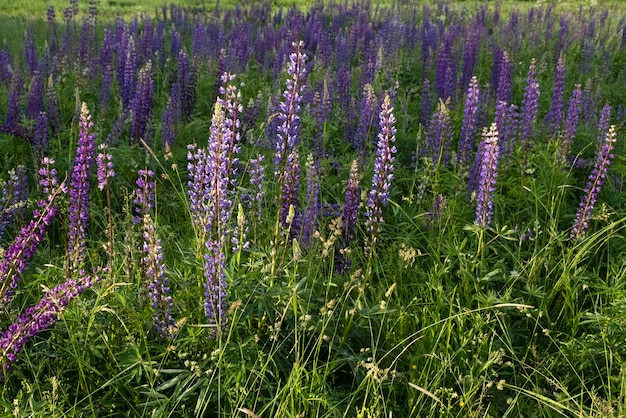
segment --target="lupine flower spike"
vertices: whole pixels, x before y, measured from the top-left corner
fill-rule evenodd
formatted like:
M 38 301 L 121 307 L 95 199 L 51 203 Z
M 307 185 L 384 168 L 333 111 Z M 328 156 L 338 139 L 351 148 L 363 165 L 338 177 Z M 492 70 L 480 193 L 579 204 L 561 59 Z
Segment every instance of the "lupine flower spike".
M 27 308 L 24 313 L 19 316 L 16 322 L 9 326 L 7 330 L 0 334 L 0 381 L 5 379 L 7 373 L 26 343 L 33 337 L 52 326 L 56 321 L 59 314 L 67 307 L 68 303 L 79 295 L 87 288 L 91 287 L 93 283 L 100 279 L 96 276 L 87 276 L 82 270 L 78 279 L 69 279 L 64 283 L 46 292 L 42 299 L 34 306 Z
M 302 52 L 303 42 L 292 44 L 296 51 L 291 53 L 287 71 L 289 77 L 286 83 L 286 89 L 283 94 L 284 99 L 279 106 L 277 134 L 277 139 L 275 147 L 274 172 L 280 186 L 281 225 L 287 228 L 286 221 L 289 205 L 296 207 L 299 193 L 299 173 L 294 173 L 294 167 L 297 156 L 295 149 L 299 143 L 300 109 L 304 87 L 304 80 L 306 76 L 305 64 L 308 57 Z
M 81 267 L 86 255 L 86 245 L 85 241 L 89 219 L 88 207 L 89 203 L 89 183 L 90 171 L 94 160 L 95 136 L 92 132 L 93 124 L 86 104 L 83 101 L 81 110 L 80 123 L 80 131 L 76 155 L 70 177 L 69 198 L 69 235 L 68 252 L 69 268 L 71 272 L 78 271 Z
M 478 190 L 476 198 L 477 202 L 476 211 L 476 225 L 481 228 L 487 228 L 491 222 L 494 210 L 493 203 L 496 181 L 498 173 L 499 152 L 498 139 L 498 133 L 496 125 L 492 124 L 489 130 L 483 129 L 482 151 L 481 155 L 479 181 L 477 187 Z
M 172 337 L 175 333 L 174 326 L 174 320 L 172 314 L 173 304 L 166 274 L 166 268 L 163 259 L 161 241 L 157 236 L 156 227 L 149 213 L 143 215 L 143 251 L 142 264 L 148 285 L 148 293 L 151 301 L 151 305 L 154 312 L 153 317 L 155 329 L 160 336 L 167 339 Z
M 366 225 L 369 235 L 368 251 L 372 251 L 376 240 L 380 225 L 383 221 L 382 212 L 382 208 L 387 205 L 393 179 L 394 164 L 396 149 L 394 145 L 396 132 L 395 121 L 389 95 L 386 95 L 383 102 L 379 118 L 380 128 L 377 144 L 376 155 L 374 165 L 374 173 L 371 188 L 368 194 L 366 216 Z
M 35 252 L 39 243 L 43 240 L 46 230 L 57 213 L 57 208 L 51 201 L 41 200 L 38 204 L 39 208 L 34 211 L 34 219 L 24 226 L 14 241 L 5 252 L 4 258 L 0 264 L 0 310 L 2 310 L 11 299 L 21 278 L 21 276 Z
M 584 190 L 584 195 L 579 205 L 570 236 L 571 241 L 578 241 L 583 238 L 589 225 L 594 208 L 602 186 L 605 180 L 609 166 L 614 156 L 612 152 L 616 138 L 615 125 L 611 126 L 606 134 L 603 145 L 597 157 L 596 162 L 592 171 L 588 178 L 588 181 Z

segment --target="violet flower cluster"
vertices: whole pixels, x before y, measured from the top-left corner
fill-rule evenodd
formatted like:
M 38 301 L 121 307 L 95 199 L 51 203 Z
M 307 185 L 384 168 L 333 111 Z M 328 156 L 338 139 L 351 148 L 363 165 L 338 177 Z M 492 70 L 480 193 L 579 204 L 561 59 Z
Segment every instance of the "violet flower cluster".
M 446 167 L 450 158 L 450 152 L 452 132 L 452 128 L 449 111 L 444 102 L 440 100 L 436 110 L 431 119 L 426 136 L 426 146 L 428 151 L 432 157 L 433 165 L 437 167 L 441 166 Z
M 477 186 L 476 203 L 476 216 L 475 221 L 477 226 L 481 228 L 487 228 L 491 222 L 494 210 L 493 202 L 498 171 L 499 156 L 498 135 L 497 125 L 493 123 L 488 131 L 484 127 L 481 144 L 479 180 Z
M 76 271 L 81 267 L 86 255 L 86 245 L 85 241 L 89 219 L 88 209 L 89 205 L 89 183 L 90 171 L 94 161 L 95 135 L 91 132 L 93 125 L 87 106 L 83 101 L 81 109 L 79 137 L 76 154 L 70 176 L 69 199 L 69 229 L 68 258 L 70 271 Z
M 306 167 L 306 204 L 301 233 L 301 240 L 304 246 L 308 246 L 311 236 L 318 230 L 318 220 L 321 211 L 320 196 L 320 191 L 319 176 L 317 168 L 314 162 L 313 155 L 309 154 L 307 158 Z
M 234 76 L 225 72 L 222 76 L 223 87 L 219 91 L 224 96 L 217 99 L 212 120 L 207 149 L 199 149 L 196 145 L 189 146 L 188 159 L 188 169 L 189 173 L 188 192 L 192 218 L 202 240 L 206 238 L 204 255 L 205 295 L 205 312 L 210 324 L 222 324 L 225 317 L 226 305 L 226 284 L 224 278 L 224 251 L 229 240 L 239 248 L 245 245 L 245 227 L 240 225 L 232 231 L 230 224 L 234 196 L 231 189 L 236 183 L 233 175 L 238 164 L 237 156 L 240 151 L 239 116 L 243 110 L 240 94 L 232 83 Z
M 37 203 L 39 208 L 34 211 L 33 218 L 29 223 L 22 227 L 19 233 L 4 254 L 4 258 L 0 264 L 0 311 L 9 303 L 14 292 L 29 261 L 33 256 L 39 244 L 43 239 L 47 228 L 57 213 L 57 208 L 53 205 L 51 201 L 42 200 Z
M 587 231 L 596 202 L 607 174 L 610 163 L 614 157 L 613 150 L 616 139 L 615 125 L 612 125 L 607 132 L 601 149 L 598 155 L 593 169 L 588 178 L 588 181 L 584 190 L 584 195 L 579 205 L 579 208 L 576 214 L 570 237 L 571 241 L 578 241 L 582 239 Z
M 111 154 L 109 152 L 108 147 L 105 142 L 98 146 L 99 151 L 96 158 L 97 172 L 98 185 L 98 189 L 102 191 L 108 184 L 109 179 L 115 175 L 113 159 Z
M 531 142 L 533 129 L 538 116 L 540 91 L 537 79 L 536 62 L 535 58 L 532 58 L 528 72 L 526 85 L 524 92 L 520 114 L 521 116 L 519 134 L 519 140 L 522 146 L 525 151 L 529 150 L 532 145 Z
M 141 222 L 145 214 L 149 214 L 150 210 L 154 207 L 154 192 L 155 188 L 154 173 L 152 170 L 142 169 L 138 171 L 139 176 L 136 181 L 137 188 L 136 191 L 136 196 L 134 200 L 135 208 L 135 215 L 132 222 L 137 223 Z
M 354 239 L 354 234 L 356 229 L 360 199 L 359 171 L 357 161 L 353 159 L 351 166 L 345 196 L 344 206 L 343 207 L 342 218 L 344 245 L 346 245 Z
M 182 118 L 182 95 L 181 88 L 179 83 L 172 83 L 171 92 L 165 109 L 162 116 L 162 141 L 164 145 L 171 148 L 174 143 L 176 136 L 176 127 L 178 123 Z
M 382 104 L 379 117 L 380 131 L 379 129 L 374 166 L 374 173 L 371 188 L 368 194 L 366 216 L 366 226 L 370 236 L 370 250 L 373 250 L 380 223 L 383 223 L 382 208 L 387 205 L 393 179 L 394 164 L 396 149 L 394 145 L 396 132 L 395 121 L 389 95 L 387 93 Z
M 147 129 L 147 124 L 151 117 L 152 109 L 153 85 L 152 64 L 149 60 L 144 67 L 139 71 L 136 90 L 134 97 L 131 104 L 132 111 L 131 138 L 133 141 L 138 142 L 146 137 Z
M 143 239 L 143 250 L 142 265 L 148 285 L 148 293 L 152 303 L 154 325 L 157 332 L 162 338 L 168 339 L 173 337 L 175 333 L 174 323 L 174 319 L 172 315 L 173 304 L 166 274 L 166 267 L 163 261 L 163 257 L 161 241 L 157 236 L 156 227 L 150 215 L 144 213 L 142 231 Z
M 229 164 L 228 153 L 228 142 L 229 138 L 225 135 L 228 131 L 225 115 L 225 110 L 219 102 L 217 102 L 215 108 L 210 129 L 210 134 L 207 152 L 207 165 L 209 177 L 208 181 L 209 187 L 209 198 L 208 203 L 211 215 L 209 218 L 210 223 L 208 227 L 214 237 L 220 237 L 228 231 L 228 222 L 231 214 L 232 202 L 229 195 L 228 188 L 230 181 L 228 168 Z
M 173 305 L 166 275 L 166 268 L 162 260 L 163 256 L 161 242 L 157 235 L 156 227 L 150 213 L 154 206 L 154 194 L 156 185 L 153 179 L 155 172 L 143 169 L 138 172 L 139 176 L 137 180 L 136 198 L 134 199 L 136 215 L 132 221 L 136 223 L 142 222 L 142 234 L 143 240 L 142 249 L 143 253 L 142 260 L 142 267 L 151 303 L 154 312 L 153 317 L 156 331 L 162 338 L 171 338 L 174 334 L 174 321 L 171 313 Z
M 289 154 L 286 160 L 287 165 L 283 174 L 283 180 L 281 190 L 281 198 L 280 217 L 281 225 L 290 231 L 291 236 L 297 235 L 300 227 L 300 213 L 296 210 L 298 206 L 299 198 L 300 176 L 301 172 L 298 149 L 294 148 Z M 292 217 L 288 216 L 291 211 L 294 212 Z
M 211 325 L 216 325 L 216 331 L 220 329 L 226 320 L 227 298 L 227 284 L 225 278 L 225 259 L 222 242 L 218 240 L 209 239 L 206 243 L 206 253 L 204 257 L 205 293 L 205 315 Z M 215 331 L 212 336 L 217 336 Z
M 137 60 L 135 42 L 133 37 L 124 32 L 123 37 L 125 38 L 120 45 L 120 49 L 118 59 L 118 71 L 117 73 L 118 83 L 124 111 L 130 109 L 132 104 L 132 98 L 134 97 L 136 84 L 135 75 L 137 64 Z
M 59 314 L 67 307 L 68 303 L 79 295 L 87 288 L 91 287 L 93 283 L 99 280 L 98 276 L 93 277 L 87 276 L 81 271 L 80 277 L 76 279 L 71 279 L 45 293 L 39 303 L 26 309 L 9 328 L 0 335 L 0 380 L 4 380 L 11 366 L 16 360 L 26 343 L 35 336 L 49 328 L 55 323 Z
M 42 188 L 42 192 L 48 195 L 49 202 L 53 196 L 53 191 L 59 186 L 58 179 L 58 174 L 56 168 L 54 168 L 55 162 L 54 158 L 44 157 L 41 162 L 41 165 L 38 171 L 39 179 L 39 184 Z M 61 191 L 65 193 L 65 182 L 61 186 Z
M 575 88 L 572 93 L 569 103 L 567 115 L 564 130 L 562 137 L 559 151 L 562 162 L 566 159 L 570 152 L 576 132 L 581 109 L 582 90 L 580 84 L 576 84 Z
M 546 115 L 544 120 L 554 134 L 557 132 L 562 122 L 564 110 L 563 98 L 565 82 L 565 66 L 562 58 L 559 58 L 555 71 L 553 85 L 553 90 L 550 110 Z
M 15 216 L 23 212 L 27 203 L 28 193 L 27 187 L 28 185 L 28 180 L 25 167 L 21 165 L 9 172 L 9 181 L 3 182 L 0 194 L 0 237 L 2 237 L 6 229 Z
M 286 82 L 286 88 L 283 94 L 284 100 L 280 102 L 278 115 L 277 138 L 275 145 L 274 173 L 278 180 L 280 189 L 281 223 L 286 227 L 286 220 L 289 206 L 293 204 L 296 208 L 299 191 L 299 173 L 294 173 L 294 165 L 298 165 L 297 160 L 297 152 L 293 153 L 299 142 L 300 110 L 305 78 L 307 73 L 305 64 L 308 57 L 302 51 L 304 45 L 302 41 L 293 44 L 295 51 L 290 54 L 287 70 L 289 77 Z
M 605 136 L 609 128 L 611 117 L 612 109 L 612 105 L 606 104 L 601 110 L 598 122 L 598 132 L 596 142 L 596 151 L 598 152 L 602 146 Z
M 474 135 L 476 130 L 476 126 L 478 110 L 478 102 L 480 95 L 480 90 L 478 86 L 478 81 L 476 76 L 473 76 L 470 81 L 468 87 L 464 112 L 459 143 L 458 163 L 462 167 L 467 167 L 469 163 L 470 158 L 474 145 Z
M 241 125 L 240 116 L 243 111 L 241 94 L 233 83 L 236 77 L 234 74 L 224 73 L 221 78 L 223 84 L 220 88 L 220 94 L 224 97 L 218 97 L 217 101 L 222 105 L 225 113 L 223 133 L 226 149 L 226 165 L 225 172 L 228 173 L 230 186 L 233 188 L 237 185 L 237 177 L 239 165 L 239 160 L 237 156 L 241 151 L 241 138 L 240 133 Z
M 365 147 L 370 141 L 370 133 L 375 122 L 377 102 L 376 96 L 373 87 L 369 83 L 364 86 L 360 107 L 359 119 L 355 136 L 354 135 L 353 146 L 355 150 L 359 151 L 360 159 L 365 153 Z

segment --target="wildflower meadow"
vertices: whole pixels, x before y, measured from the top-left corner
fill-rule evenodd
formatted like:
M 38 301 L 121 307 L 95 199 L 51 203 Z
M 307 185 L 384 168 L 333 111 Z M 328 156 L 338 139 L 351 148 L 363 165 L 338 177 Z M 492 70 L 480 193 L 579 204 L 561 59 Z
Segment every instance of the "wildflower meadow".
M 274 2 L 160 4 L 137 10 L 134 1 L 54 1 L 49 7 L 18 1 L 0 7 L 0 302 L 0 415 L 19 417 L 451 417 L 624 417 L 626 412 L 626 137 L 626 6 L 611 2 L 403 1 L 330 0 L 286 5 Z

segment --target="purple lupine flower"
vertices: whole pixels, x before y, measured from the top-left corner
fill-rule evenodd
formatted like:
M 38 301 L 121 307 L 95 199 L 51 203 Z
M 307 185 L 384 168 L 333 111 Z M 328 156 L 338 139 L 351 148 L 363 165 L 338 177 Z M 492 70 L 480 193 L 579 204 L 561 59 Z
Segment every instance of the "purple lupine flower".
M 287 157 L 291 152 L 299 143 L 299 130 L 300 118 L 299 113 L 302 99 L 302 95 L 306 73 L 305 63 L 308 57 L 302 52 L 303 42 L 292 44 L 296 51 L 290 54 L 290 59 L 287 71 L 289 77 L 286 82 L 286 89 L 283 94 L 284 100 L 280 103 L 279 107 L 277 132 L 276 151 L 274 162 L 274 173 L 280 179 L 279 183 L 283 185 L 283 179 L 288 162 Z
M 565 127 L 559 149 L 559 154 L 563 160 L 569 155 L 576 131 L 578 123 L 581 108 L 580 104 L 581 104 L 582 93 L 580 84 L 576 84 L 569 102 L 568 111 L 565 124 Z
M 481 36 L 479 30 L 470 30 L 464 43 L 462 59 L 463 59 L 462 70 L 461 86 L 466 86 L 470 84 L 478 61 L 478 52 L 480 48 Z
M 226 136 L 227 130 L 224 109 L 219 101 L 215 104 L 215 110 L 213 115 L 207 152 L 207 162 L 209 173 L 209 203 L 212 207 L 212 217 L 210 227 L 215 234 L 214 237 L 225 238 L 225 234 L 228 230 L 228 221 L 231 215 L 232 199 L 228 192 L 228 188 L 230 181 L 230 174 L 228 169 L 229 163 L 228 155 L 230 138 Z
M 602 146 L 603 141 L 609 128 L 611 117 L 612 108 L 608 103 L 601 109 L 600 116 L 598 122 L 598 133 L 596 143 L 597 145 L 596 150 L 599 151 Z
M 262 214 L 262 207 L 264 195 L 264 168 L 263 163 L 265 159 L 263 155 L 257 154 L 256 158 L 249 160 L 250 167 L 249 169 L 250 183 L 253 187 L 254 192 L 252 194 L 250 203 L 256 215 L 256 221 L 260 222 Z
M 597 114 L 597 107 L 596 98 L 593 92 L 593 85 L 592 81 L 589 77 L 585 82 L 585 86 L 583 90 L 581 102 L 581 113 L 584 123 L 592 126 L 598 121 L 596 120 Z M 601 142 L 603 138 L 603 134 L 599 139 L 599 142 Z M 608 125 L 606 125 L 606 129 L 608 129 Z
M 211 174 L 206 149 L 202 148 L 198 148 L 196 144 L 191 144 L 187 146 L 188 150 L 187 157 L 188 162 L 187 166 L 189 179 L 187 189 L 189 200 L 189 207 L 193 223 L 198 229 L 204 233 L 211 229 L 212 221 L 210 202 L 210 196 Z
M 505 50 L 502 54 L 502 58 L 500 63 L 501 67 L 499 73 L 499 77 L 497 86 L 496 97 L 496 103 L 500 101 L 510 104 L 512 96 L 513 74 L 513 64 L 509 57 L 507 52 Z
M 43 101 L 44 97 L 44 85 L 42 77 L 40 73 L 36 70 L 32 78 L 27 92 L 25 116 L 31 120 L 36 120 L 38 116 L 44 109 Z
M 288 156 L 286 161 L 287 165 L 285 169 L 284 178 L 281 189 L 281 197 L 280 220 L 282 226 L 290 230 L 290 235 L 293 236 L 297 235 L 299 231 L 300 221 L 298 209 L 300 182 L 300 166 L 298 149 L 294 148 Z M 291 219 L 289 215 L 292 210 L 294 215 Z
M 299 193 L 299 168 L 298 155 L 296 148 L 299 142 L 300 109 L 305 78 L 307 73 L 305 66 L 307 56 L 302 52 L 303 42 L 292 44 L 296 51 L 290 54 L 290 59 L 287 69 L 289 77 L 286 82 L 286 89 L 283 94 L 284 99 L 279 106 L 277 134 L 277 140 L 275 144 L 274 173 L 278 180 L 280 189 L 279 199 L 281 210 L 280 218 L 283 226 L 287 227 L 287 218 L 290 204 L 297 208 Z
M 70 176 L 69 199 L 69 227 L 68 258 L 70 271 L 75 272 L 81 267 L 86 255 L 86 244 L 85 240 L 89 221 L 89 183 L 90 171 L 94 161 L 95 141 L 95 136 L 92 132 L 93 124 L 86 103 L 83 102 L 81 109 L 79 138 L 77 144 L 77 150 Z
M 469 163 L 470 158 L 474 145 L 474 137 L 476 129 L 478 106 L 478 102 L 480 95 L 480 91 L 477 78 L 474 75 L 470 80 L 467 92 L 464 112 L 459 143 L 458 160 L 459 165 L 463 167 L 467 167 Z
M 221 85 L 221 77 L 226 71 L 226 62 L 225 64 L 226 56 L 226 52 L 223 48 L 219 50 L 219 54 L 217 59 L 217 63 L 216 68 L 217 66 L 216 76 L 213 88 L 213 92 L 212 97 L 218 97 Z M 180 73 L 180 68 L 179 71 Z
M 452 128 L 448 109 L 444 102 L 440 100 L 436 111 L 431 118 L 426 136 L 426 144 L 427 150 L 431 155 L 434 166 L 446 166 L 450 158 L 450 151 L 452 132 Z
M 595 52 L 595 41 L 594 36 L 589 37 L 585 37 L 582 42 L 579 65 L 579 74 L 584 75 L 590 74 L 591 66 Z
M 524 151 L 528 151 L 532 146 L 532 135 L 534 126 L 538 117 L 539 105 L 539 98 L 540 94 L 538 81 L 537 80 L 536 61 L 534 57 L 531 61 L 527 77 L 526 85 L 524 92 L 520 114 L 521 114 L 519 139 Z
M 171 89 L 170 97 L 169 97 L 168 102 L 162 116 L 162 138 L 163 144 L 167 144 L 171 148 L 174 143 L 176 135 L 176 127 L 178 123 L 182 118 L 182 95 L 181 88 L 179 83 L 173 83 Z
M 121 67 L 121 73 L 118 68 L 118 85 L 120 90 L 123 108 L 125 110 L 130 109 L 132 105 L 132 100 L 135 95 L 136 84 L 135 75 L 137 67 L 137 59 L 135 45 L 133 37 L 131 35 L 128 39 L 127 43 L 122 46 L 122 55 L 118 63 L 118 67 Z
M 447 40 L 440 45 L 436 61 L 436 68 L 435 89 L 439 99 L 446 101 L 448 98 L 452 97 L 453 92 L 451 90 L 450 82 L 448 73 L 452 65 L 456 66 L 451 56 L 451 39 L 445 39 Z
M 90 53 L 92 48 L 91 45 L 94 40 L 94 31 L 91 23 L 88 18 L 83 20 L 81 31 L 78 41 L 78 53 L 77 62 L 80 67 L 83 74 L 88 76 L 90 72 Z
M 174 57 L 178 56 L 182 49 L 182 40 L 181 36 L 177 30 L 175 26 L 172 26 L 170 44 L 170 57 Z
M 73 41 L 75 33 L 75 27 L 70 26 L 74 20 L 74 16 L 73 9 L 68 7 L 64 9 L 64 19 L 66 27 L 62 37 L 62 41 L 61 50 L 64 56 L 65 61 L 69 62 L 73 62 L 73 56 L 74 50 L 73 45 Z
M 481 228 L 486 228 L 490 225 L 494 210 L 493 202 L 498 171 L 499 153 L 497 125 L 493 123 L 488 131 L 484 127 L 482 138 L 482 151 L 480 155 L 480 168 L 479 181 L 477 185 L 476 204 L 476 225 Z
M 12 78 L 12 55 L 9 50 L 6 38 L 5 38 L 3 43 L 3 47 L 0 51 L 0 82 L 8 86 L 10 85 Z
M 512 153 L 514 146 L 514 139 L 518 123 L 518 117 L 517 106 L 513 104 L 507 107 L 507 103 L 501 101 L 496 104 L 494 122 L 498 128 L 498 138 L 499 154 L 500 158 Z
M 134 200 L 136 214 L 133 218 L 133 223 L 138 223 L 142 221 L 144 215 L 149 213 L 154 206 L 154 200 L 155 196 L 154 193 L 156 184 L 154 180 L 154 174 L 153 170 L 143 169 L 138 170 L 138 177 L 136 181 L 137 188 L 136 191 L 136 196 Z
M 41 161 L 39 170 L 38 171 L 39 179 L 38 183 L 42 188 L 42 192 L 48 196 L 48 201 L 52 196 L 52 192 L 59 186 L 58 181 L 56 168 L 54 168 L 55 160 L 48 157 L 44 157 Z M 62 185 L 61 191 L 65 193 L 65 182 Z
M 351 165 L 350 172 L 345 195 L 345 199 L 342 214 L 342 218 L 344 246 L 353 241 L 357 223 L 359 205 L 361 192 L 359 182 L 359 173 L 357 160 L 353 160 Z
M 238 119 L 236 115 L 240 108 L 233 98 L 229 96 L 228 100 L 217 99 L 210 129 L 210 135 L 207 149 L 199 149 L 194 145 L 188 146 L 188 168 L 189 174 L 188 191 L 190 203 L 190 210 L 195 224 L 202 233 L 207 233 L 214 239 L 226 242 L 233 200 L 229 191 L 230 179 L 230 167 L 239 148 L 237 127 Z M 225 110 L 230 114 L 226 119 Z
M 382 104 L 379 117 L 380 131 L 379 129 L 374 166 L 374 174 L 372 180 L 372 185 L 368 195 L 366 215 L 366 226 L 370 235 L 369 250 L 373 250 L 380 223 L 383 222 L 382 212 L 382 208 L 387 205 L 393 179 L 394 164 L 396 149 L 394 145 L 396 132 L 395 121 L 389 95 L 387 94 Z
M 34 156 L 37 161 L 41 160 L 46 152 L 48 147 L 48 127 L 49 127 L 47 114 L 44 112 L 40 112 L 37 117 L 35 122 L 35 126 L 33 138 L 33 152 Z
M 34 75 L 37 70 L 38 66 L 37 48 L 34 40 L 33 39 L 34 35 L 32 26 L 29 29 L 25 31 L 24 44 L 24 56 L 26 65 L 29 75 Z
M 495 94 L 498 90 L 498 84 L 500 80 L 500 73 L 503 67 L 503 63 L 502 63 L 504 55 L 504 51 L 494 44 L 493 61 L 490 83 L 491 92 Z
M 306 167 L 306 202 L 301 235 L 301 240 L 304 246 L 308 245 L 311 237 L 318 227 L 318 219 L 320 215 L 321 207 L 319 195 L 320 193 L 319 176 L 317 171 L 317 167 L 314 162 L 313 155 L 309 154 L 307 158 Z
M 59 108 L 58 98 L 54 87 L 52 75 L 48 79 L 48 83 L 46 91 L 46 103 L 47 111 L 49 122 L 52 132 L 56 133 L 60 131 L 62 126 L 62 121 L 60 113 Z
M 152 69 L 151 61 L 148 61 L 144 67 L 139 72 L 136 91 L 131 105 L 132 111 L 131 138 L 134 142 L 138 142 L 142 139 L 145 139 L 147 124 L 151 117 L 152 109 L 153 86 Z
M 614 156 L 612 152 L 616 138 L 615 127 L 613 124 L 607 132 L 601 149 L 598 155 L 593 169 L 588 178 L 588 181 L 584 190 L 584 195 L 581 201 L 575 218 L 570 236 L 571 241 L 578 241 L 583 238 L 588 228 L 595 205 L 608 171 L 609 166 Z
M 9 224 L 16 216 L 23 214 L 26 206 L 28 195 L 27 185 L 28 181 L 26 170 L 24 166 L 20 165 L 14 170 L 9 171 L 9 180 L 3 183 L 0 198 L 0 238 Z
M 10 368 L 11 363 L 15 362 L 24 345 L 33 337 L 52 326 L 56 321 L 58 316 L 67 306 L 69 302 L 79 295 L 87 288 L 91 287 L 93 283 L 100 279 L 96 276 L 92 277 L 82 274 L 78 280 L 71 279 L 45 293 L 41 300 L 34 306 L 27 308 L 23 313 L 19 315 L 17 321 L 10 325 L 0 336 L 0 380 L 4 380 Z
M 114 123 L 111 129 L 104 142 L 105 143 L 110 146 L 114 145 L 120 137 L 126 128 L 128 122 L 131 116 L 130 110 L 122 111 Z
M 101 85 L 99 99 L 99 108 L 106 108 L 110 100 L 110 96 L 113 79 L 113 69 L 111 63 L 106 63 L 103 68 L 103 72 Z
M 115 174 L 114 169 L 114 165 L 112 157 L 108 150 L 108 147 L 106 143 L 101 143 L 98 148 L 99 151 L 96 158 L 97 169 L 98 189 L 101 190 L 108 186 L 109 178 L 112 178 Z
M 57 54 L 59 51 L 59 47 L 57 29 L 55 9 L 53 5 L 49 5 L 47 9 L 47 21 L 50 31 L 50 52 L 53 54 Z
M 174 326 L 174 320 L 172 314 L 173 304 L 166 274 L 166 267 L 163 261 L 163 257 L 161 241 L 157 236 L 156 226 L 148 213 L 143 215 L 142 231 L 143 229 L 143 249 L 142 266 L 148 283 L 148 291 L 152 304 L 154 325 L 157 332 L 162 338 L 168 339 L 173 337 L 175 333 Z
M 206 241 L 206 249 L 204 269 L 205 283 L 205 314 L 210 324 L 216 326 L 216 331 L 211 333 L 212 338 L 218 336 L 221 328 L 224 324 L 226 319 L 227 301 L 227 294 L 226 289 L 224 256 L 222 244 L 219 240 L 210 240 Z
M 14 70 L 9 90 L 9 94 L 7 111 L 5 121 L 5 125 L 10 127 L 14 127 L 18 125 L 21 119 L 20 112 L 20 98 L 22 93 L 23 85 L 23 80 L 19 72 L 15 71 Z
M 183 119 L 188 120 L 191 118 L 195 104 L 196 98 L 197 70 L 183 48 L 178 54 L 178 80 L 181 90 L 181 110 Z
M 353 142 L 354 149 L 357 150 L 362 158 L 364 157 L 366 145 L 370 142 L 370 134 L 375 121 L 376 113 L 377 101 L 373 87 L 368 82 L 363 89 L 363 93 L 361 101 L 358 124 Z
M 57 209 L 51 201 L 42 200 L 38 202 L 39 209 L 36 209 L 33 214 L 33 219 L 26 225 L 21 228 L 20 232 L 13 242 L 5 252 L 4 258 L 0 264 L 0 311 L 9 303 L 23 272 L 26 269 L 28 262 L 34 254 L 38 245 L 43 239 L 47 227 L 57 213 Z
M 240 127 L 241 129 L 240 115 L 243 111 L 243 106 L 241 103 L 241 94 L 233 83 L 236 77 L 234 74 L 224 73 L 221 78 L 223 85 L 220 89 L 220 93 L 223 97 L 218 98 L 218 102 L 224 107 L 225 115 L 223 133 L 226 149 L 226 160 L 227 162 L 225 170 L 230 177 L 230 184 L 232 187 L 236 186 L 236 177 L 239 160 L 237 156 L 241 151 L 241 144 Z
M 565 81 L 565 66 L 562 58 L 559 58 L 555 71 L 552 97 L 550 110 L 546 115 L 544 121 L 552 132 L 554 135 L 560 127 L 563 117 L 563 97 Z

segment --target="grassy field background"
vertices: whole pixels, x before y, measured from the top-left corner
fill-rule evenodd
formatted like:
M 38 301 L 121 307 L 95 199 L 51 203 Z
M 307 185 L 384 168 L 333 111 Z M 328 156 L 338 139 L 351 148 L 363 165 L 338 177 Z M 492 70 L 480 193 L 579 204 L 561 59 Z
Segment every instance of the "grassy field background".
M 245 3 L 236 15 L 233 1 L 216 4 L 196 1 L 168 9 L 164 22 L 161 1 L 100 1 L 96 28 L 89 25 L 87 2 L 78 2 L 79 12 L 66 26 L 62 15 L 69 2 L 55 0 L 56 21 L 50 26 L 45 17 L 49 1 L 0 1 L 0 27 L 7 46 L 0 50 L 0 226 L 0 297 L 15 291 L 0 308 L 0 413 L 7 416 L 276 417 L 388 418 L 393 417 L 622 417 L 626 415 L 626 104 L 626 6 L 618 2 L 402 2 L 391 10 L 374 3 L 297 3 Z M 58 208 L 34 251 L 14 250 L 45 212 Z M 116 173 L 99 191 L 101 169 L 80 170 L 104 154 L 94 146 L 107 145 Z M 70 190 L 46 191 L 44 156 L 53 157 L 60 181 L 66 178 Z M 50 290 L 88 278 L 96 280 L 68 301 Z M 69 248 L 75 221 L 89 219 L 81 246 Z M 31 306 L 63 311 L 33 319 Z M 225 311 L 218 319 L 213 301 L 223 290 Z M 579 236 L 574 230 L 584 208 L 589 216 Z M 499 134 L 485 130 L 497 119 Z M 13 287 L 14 271 L 24 269 Z

